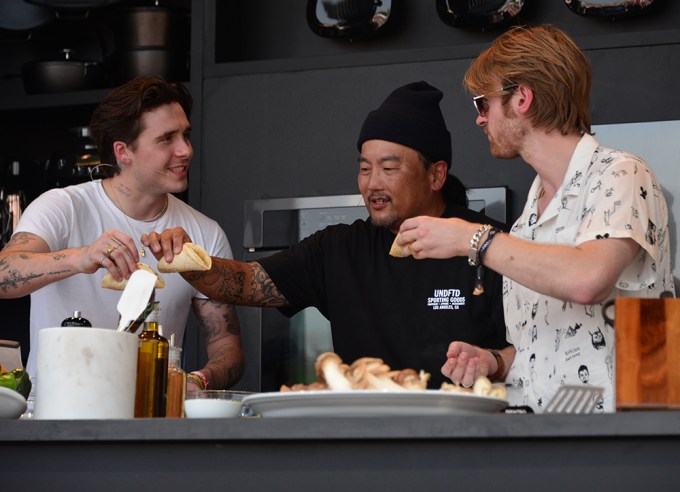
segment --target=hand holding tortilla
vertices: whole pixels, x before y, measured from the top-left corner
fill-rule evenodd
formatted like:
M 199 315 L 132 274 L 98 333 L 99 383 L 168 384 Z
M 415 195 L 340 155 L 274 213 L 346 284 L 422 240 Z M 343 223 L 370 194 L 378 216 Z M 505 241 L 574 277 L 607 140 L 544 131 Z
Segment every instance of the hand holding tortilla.
M 212 265 L 212 261 L 210 256 L 205 249 L 198 245 L 193 243 L 188 242 L 183 244 L 182 250 L 179 254 L 174 256 L 172 262 L 168 263 L 165 258 L 161 258 L 158 263 L 158 271 L 165 273 L 199 271 L 209 271 Z
M 401 246 L 396 242 L 400 239 L 400 234 L 397 234 L 389 252 L 390 255 L 396 257 L 406 257 L 412 255 L 412 251 L 409 245 L 405 246 Z
M 123 279 L 120 281 L 118 281 L 112 276 L 110 272 L 107 272 L 102 279 L 101 287 L 116 290 L 124 290 L 127 283 L 127 279 Z M 152 273 L 157 276 L 157 280 L 154 288 L 163 288 L 165 284 L 164 280 L 150 267 L 143 263 L 137 263 L 138 268 L 146 270 Z

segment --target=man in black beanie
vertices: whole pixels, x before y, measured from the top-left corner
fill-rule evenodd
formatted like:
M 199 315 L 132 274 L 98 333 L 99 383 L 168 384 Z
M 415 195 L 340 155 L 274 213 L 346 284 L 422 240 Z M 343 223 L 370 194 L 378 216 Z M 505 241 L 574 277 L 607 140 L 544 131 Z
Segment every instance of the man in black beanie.
M 286 250 L 254 262 L 245 263 L 214 257 L 211 271 L 182 274 L 194 287 L 212 299 L 239 305 L 276 307 L 288 317 L 308 307 L 315 307 L 330 321 L 334 350 L 347 365 L 362 357 L 378 357 L 395 370 L 410 368 L 429 372 L 429 388 L 439 388 L 444 379 L 440 370 L 446 359 L 446 351 L 450 341 L 462 339 L 489 348 L 506 347 L 501 292 L 501 278 L 491 272 L 482 279 L 480 295 L 472 295 L 477 283 L 474 269 L 462 258 L 443 261 L 393 257 L 389 253 L 400 224 L 408 218 L 416 216 L 457 217 L 489 223 L 494 222 L 483 215 L 460 206 L 460 194 L 453 203 L 446 200 L 443 191 L 451 161 L 451 139 L 439 107 L 443 93 L 425 82 L 416 82 L 399 88 L 390 94 L 380 107 L 369 113 L 360 132 L 358 147 L 360 152 L 358 184 L 370 215 L 370 219 L 326 227 Z M 191 239 L 180 228 L 149 236 L 152 252 L 171 261 L 174 252 L 166 248 L 161 254 L 161 239 L 167 244 L 178 245 Z M 304 381 L 283 381 L 286 386 Z

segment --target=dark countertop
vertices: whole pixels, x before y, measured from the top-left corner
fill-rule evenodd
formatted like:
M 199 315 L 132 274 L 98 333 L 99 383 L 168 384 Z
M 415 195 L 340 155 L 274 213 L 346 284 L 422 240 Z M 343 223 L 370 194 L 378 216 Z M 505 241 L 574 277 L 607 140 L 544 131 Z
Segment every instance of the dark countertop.
M 278 491 L 295 490 L 450 490 L 464 481 L 466 489 L 477 490 L 570 490 L 599 488 L 605 490 L 675 490 L 680 460 L 680 411 L 641 411 L 602 415 L 495 415 L 428 417 L 297 418 L 84 420 L 80 421 L 0 420 L 0 454 L 11 457 L 13 471 L 7 485 L 40 485 L 26 490 L 73 490 L 74 483 L 84 490 L 148 490 L 148 485 L 165 490 L 233 489 Z

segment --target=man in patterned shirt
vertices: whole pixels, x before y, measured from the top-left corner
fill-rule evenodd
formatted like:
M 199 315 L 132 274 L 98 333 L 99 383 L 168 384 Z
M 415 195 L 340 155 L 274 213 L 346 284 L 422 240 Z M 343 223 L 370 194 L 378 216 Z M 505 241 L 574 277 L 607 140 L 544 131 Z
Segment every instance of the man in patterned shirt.
M 675 291 L 670 262 L 667 206 L 657 178 L 644 160 L 625 152 L 601 146 L 591 134 L 589 110 L 591 70 L 586 56 L 565 33 L 552 26 L 516 27 L 498 37 L 473 63 L 463 80 L 479 112 L 476 122 L 488 136 L 492 156 L 503 159 L 521 157 L 537 172 L 523 212 L 507 235 L 463 220 L 416 217 L 401 224 L 399 245 L 409 245 L 415 258 L 444 258 L 467 255 L 471 264 L 491 269 L 504 276 L 503 293 L 507 339 L 513 346 L 494 352 L 459 342 L 451 343 L 442 372 L 453 381 L 468 385 L 480 374 L 508 382 L 510 404 L 531 406 L 536 412 L 541 412 L 562 384 L 582 384 L 583 367 L 587 367 L 589 385 L 605 388 L 602 395 L 595 396 L 600 411 L 613 411 L 615 406 L 613 362 L 615 358 L 613 328 L 605 323 L 601 306 L 614 297 L 658 297 L 663 291 Z

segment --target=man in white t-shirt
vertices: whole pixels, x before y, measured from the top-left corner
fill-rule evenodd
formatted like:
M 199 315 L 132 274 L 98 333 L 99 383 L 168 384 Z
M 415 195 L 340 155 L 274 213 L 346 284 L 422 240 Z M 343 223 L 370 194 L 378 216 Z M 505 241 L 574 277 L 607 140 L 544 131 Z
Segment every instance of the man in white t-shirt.
M 478 111 L 477 123 L 488 137 L 492 156 L 503 159 L 523 158 L 537 173 L 523 211 L 508 234 L 457 219 L 413 218 L 402 223 L 400 246 L 409 245 L 416 258 L 446 258 L 466 255 L 474 268 L 490 268 L 503 275 L 503 300 L 509 348 L 493 352 L 459 342 L 451 343 L 442 372 L 455 382 L 470 385 L 477 376 L 484 375 L 507 382 L 510 404 L 527 405 L 541 413 L 562 384 L 603 387 L 603 393 L 595 396 L 596 411 L 615 410 L 613 362 L 615 358 L 613 328 L 605 323 L 601 306 L 614 297 L 658 297 L 665 291 L 675 292 L 670 260 L 667 206 L 659 182 L 647 164 L 637 156 L 601 146 L 591 134 L 589 108 L 592 72 L 586 56 L 566 34 L 553 26 L 516 27 L 498 37 L 472 64 L 464 80 Z
M 35 377 L 39 329 L 58 326 L 77 309 L 96 327 L 116 328 L 118 319 L 117 304 L 121 292 L 101 288 L 101 279 L 107 271 L 117 280 L 128 278 L 141 261 L 157 271 L 157 262 L 144 235 L 181 225 L 210 255 L 233 257 L 227 237 L 218 224 L 172 195 L 186 190 L 189 165 L 193 154 L 189 118 L 193 100 L 184 86 L 167 82 L 158 77 L 139 77 L 112 91 L 94 111 L 90 124 L 92 135 L 99 149 L 105 179 L 48 191 L 28 205 L 10 241 L 0 253 L 0 298 L 13 298 L 31 294 L 30 353 L 26 371 Z M 177 274 L 164 274 L 165 287 L 156 291 L 155 299 L 160 302 L 159 322 L 167 339 L 173 334 L 177 345 L 181 345 L 190 306 L 196 315 L 208 351 L 208 362 L 188 378 L 190 387 L 228 388 L 237 382 L 243 373 L 244 362 L 238 318 L 234 306 L 209 300 L 189 285 Z

